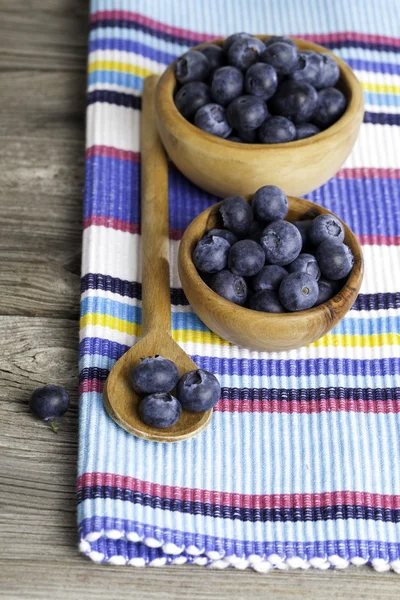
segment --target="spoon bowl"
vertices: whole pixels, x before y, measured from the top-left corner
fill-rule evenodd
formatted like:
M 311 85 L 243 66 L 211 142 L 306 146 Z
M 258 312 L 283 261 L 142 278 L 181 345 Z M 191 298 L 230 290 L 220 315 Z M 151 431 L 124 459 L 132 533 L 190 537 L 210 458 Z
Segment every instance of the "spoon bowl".
M 211 229 L 224 227 L 218 211 L 222 201 L 205 210 L 193 220 L 186 230 L 180 244 L 178 259 L 179 274 L 184 292 L 194 311 L 210 329 L 229 342 L 256 351 L 278 352 L 292 350 L 316 341 L 324 335 L 338 323 L 350 309 L 357 297 L 363 278 L 363 260 L 361 248 L 353 232 L 342 222 L 345 232 L 345 242 L 351 249 L 354 256 L 354 265 L 343 287 L 332 299 L 318 306 L 305 311 L 278 314 L 261 312 L 235 305 L 212 291 L 201 278 L 192 260 L 194 248 L 205 233 Z M 320 214 L 334 214 L 324 208 L 303 198 L 289 197 L 289 210 L 286 220 L 291 221 L 314 218 Z

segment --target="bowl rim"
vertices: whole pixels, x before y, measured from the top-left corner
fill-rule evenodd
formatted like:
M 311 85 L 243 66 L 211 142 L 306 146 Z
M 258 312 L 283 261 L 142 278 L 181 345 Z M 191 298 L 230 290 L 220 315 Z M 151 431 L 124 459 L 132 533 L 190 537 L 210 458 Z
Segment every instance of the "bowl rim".
M 176 78 L 174 72 L 174 66 L 178 58 L 172 62 L 161 76 L 156 89 L 157 112 L 160 112 L 162 120 L 175 129 L 180 136 L 191 134 L 196 136 L 203 146 L 211 143 L 240 151 L 251 151 L 256 152 L 272 150 L 289 150 L 293 148 L 297 149 L 319 142 L 323 142 L 346 128 L 359 113 L 364 111 L 364 102 L 362 86 L 351 68 L 339 57 L 323 46 L 302 38 L 289 36 L 301 48 L 312 50 L 329 55 L 337 62 L 340 70 L 340 79 L 344 82 L 349 91 L 348 104 L 345 112 L 333 125 L 313 136 L 299 140 L 276 144 L 248 143 L 244 142 L 240 143 L 216 136 L 204 131 L 197 127 L 184 117 L 177 109 L 174 102 L 174 92 L 176 84 Z M 220 38 L 191 47 L 188 51 L 197 50 L 209 45 L 217 45 L 221 46 L 225 38 Z M 257 38 L 263 40 L 269 39 L 271 35 L 253 34 Z
M 349 299 L 353 297 L 357 298 L 364 274 L 364 263 L 361 245 L 352 230 L 333 212 L 318 204 L 302 198 L 292 196 L 288 196 L 290 211 L 290 203 L 300 204 L 307 208 L 310 214 L 318 212 L 315 216 L 319 214 L 330 214 L 336 217 L 343 224 L 345 232 L 345 240 L 350 241 L 354 258 L 354 264 L 344 286 L 329 300 L 319 305 L 306 310 L 292 312 L 276 313 L 257 311 L 233 303 L 214 292 L 203 280 L 199 274 L 193 262 L 191 248 L 193 242 L 189 236 L 196 220 L 205 219 L 206 227 L 210 217 L 219 210 L 223 200 L 207 208 L 194 218 L 185 230 L 180 243 L 178 265 L 179 270 L 184 269 L 187 277 L 196 285 L 196 293 L 202 296 L 206 295 L 226 310 L 230 310 L 234 307 L 238 315 L 249 318 L 257 316 L 258 322 L 263 315 L 266 320 L 280 320 L 284 317 L 293 321 L 299 321 L 310 315 L 316 315 L 327 313 L 332 317 L 340 308 L 344 309 Z M 246 202 L 250 203 L 250 198 L 246 198 Z M 339 320 L 349 311 L 345 311 Z M 206 228 L 202 236 L 208 230 Z

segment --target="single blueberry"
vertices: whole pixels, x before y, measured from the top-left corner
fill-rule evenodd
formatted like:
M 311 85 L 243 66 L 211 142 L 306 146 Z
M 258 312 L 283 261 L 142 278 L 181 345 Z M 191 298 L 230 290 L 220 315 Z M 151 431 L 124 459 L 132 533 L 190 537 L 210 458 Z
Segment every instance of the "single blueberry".
M 180 113 L 187 119 L 191 119 L 197 111 L 200 108 L 206 104 L 208 104 L 212 101 L 210 89 L 205 83 L 198 81 L 193 81 L 182 86 L 175 96 L 175 104 Z
M 225 138 L 229 136 L 232 130 L 232 129 L 227 120 L 225 110 L 222 106 L 214 103 L 210 103 L 203 106 L 196 112 L 194 120 L 195 125 L 201 129 L 209 133 L 219 137 Z
M 249 239 L 239 241 L 230 248 L 228 259 L 228 266 L 234 274 L 247 277 L 253 276 L 261 270 L 265 263 L 265 255 L 262 247 L 256 242 Z
M 296 272 L 290 274 L 282 280 L 279 290 L 279 298 L 283 306 L 290 312 L 305 310 L 309 309 L 314 305 L 317 300 L 319 291 L 316 279 L 311 275 L 305 272 Z
M 240 139 L 242 143 L 246 143 L 250 144 L 259 142 L 258 141 L 258 129 L 248 129 L 238 128 L 237 127 L 236 132 Z
M 235 67 L 230 66 L 226 66 L 217 69 L 214 73 L 211 84 L 211 94 L 215 102 L 224 106 L 228 104 L 243 93 L 243 84 L 244 78 L 242 72 Z
M 231 246 L 238 241 L 238 239 L 236 235 L 232 232 L 226 229 L 212 229 L 206 233 L 206 236 L 218 236 L 225 239 L 225 240 L 229 242 L 230 246 Z
M 321 56 L 323 61 L 321 71 L 321 75 L 317 85 L 316 84 L 316 89 L 320 89 L 330 87 L 334 87 L 339 79 L 340 74 L 340 70 L 338 65 L 334 58 L 326 54 L 322 53 Z
M 320 133 L 320 129 L 315 125 L 311 123 L 301 123 L 296 126 L 296 140 L 304 139 Z
M 245 237 L 249 230 L 251 223 L 253 220 L 253 211 L 250 205 L 240 196 L 231 196 L 224 199 L 219 209 L 223 222 L 224 226 L 240 238 L 241 237 Z
M 318 282 L 319 289 L 319 293 L 318 298 L 314 306 L 317 306 L 327 301 L 336 295 L 340 288 L 340 284 L 338 284 L 338 281 L 334 281 L 324 278 L 320 278 Z
M 309 230 L 311 225 L 313 221 L 313 219 L 307 219 L 303 220 L 294 222 L 293 223 L 299 231 L 301 235 L 302 239 L 302 243 L 303 247 L 309 242 L 308 237 Z
M 302 240 L 299 230 L 291 223 L 280 219 L 269 224 L 264 230 L 261 238 L 260 243 L 264 250 L 267 262 L 279 265 L 284 266 L 294 261 L 301 252 Z
M 175 397 L 168 393 L 153 393 L 145 396 L 141 401 L 138 409 L 139 415 L 144 423 L 151 427 L 162 429 L 168 428 L 175 424 L 179 419 L 182 411 L 182 407 L 179 401 Z
M 323 57 L 318 53 L 313 51 L 309 51 L 305 51 L 299 52 L 297 66 L 296 70 L 289 75 L 289 79 L 300 82 L 305 82 L 315 87 L 316 87 L 320 79 L 323 66 Z
M 178 370 L 176 366 L 172 361 L 161 356 L 143 358 L 139 364 L 131 370 L 130 378 L 133 389 L 138 393 L 150 394 L 157 393 L 166 393 L 171 391 L 176 385 L 179 378 Z
M 70 400 L 69 395 L 65 388 L 52 384 L 48 384 L 35 390 L 32 394 L 29 401 L 29 407 L 33 414 L 42 420 L 49 423 L 58 418 L 64 415 L 68 408 Z
M 180 379 L 177 388 L 177 396 L 184 409 L 190 412 L 202 412 L 213 408 L 217 403 L 220 398 L 221 392 L 221 387 L 217 378 L 211 373 L 202 369 L 198 369 L 185 373 Z
M 318 93 L 318 104 L 315 112 L 312 118 L 312 122 L 320 128 L 323 129 L 328 127 L 335 123 L 343 114 L 345 112 L 347 105 L 347 100 L 341 91 L 332 87 L 322 89 Z
M 278 79 L 277 74 L 274 68 L 267 64 L 261 63 L 256 63 L 248 68 L 245 75 L 244 86 L 245 92 L 248 94 L 258 96 L 265 100 L 269 99 L 276 91 L 278 84 Z
M 249 308 L 253 310 L 264 312 L 277 313 L 284 313 L 285 310 L 280 301 L 278 295 L 275 291 L 271 290 L 260 290 L 253 294 L 249 302 Z
M 271 99 L 269 103 L 269 107 L 272 113 L 289 118 L 296 124 L 299 123 L 309 121 L 317 109 L 318 99 L 318 94 L 312 86 L 304 82 L 299 82 L 287 80 L 282 82 L 279 86 L 276 93 Z
M 225 268 L 227 264 L 228 253 L 230 248 L 230 242 L 220 236 L 206 235 L 197 244 L 193 254 L 193 261 L 197 269 L 202 272 L 213 273 L 217 272 Z
M 260 57 L 261 62 L 271 65 L 275 70 L 284 75 L 290 74 L 297 66 L 298 58 L 297 46 L 289 44 L 285 42 L 275 42 L 274 44 L 268 45 L 262 53 Z
M 228 50 L 228 63 L 244 71 L 247 69 L 253 64 L 258 61 L 261 54 L 265 48 L 264 44 L 257 38 L 252 37 L 248 38 L 242 38 L 235 41 Z
M 301 272 L 305 272 L 311 275 L 318 281 L 320 277 L 321 273 L 316 259 L 313 255 L 306 253 L 302 253 L 291 263 L 286 267 L 289 273 Z
M 262 235 L 263 227 L 258 221 L 254 220 L 250 225 L 249 229 L 247 233 L 247 238 L 255 241 L 259 244 L 261 236 Z
M 252 286 L 255 291 L 267 290 L 278 291 L 281 282 L 288 274 L 287 270 L 283 267 L 278 265 L 265 265 L 258 274 L 252 277 L 251 282 Z
M 332 215 L 328 214 L 321 214 L 312 221 L 308 234 L 308 239 L 312 245 L 317 246 L 326 239 L 333 238 L 343 242 L 345 234 L 343 226 L 339 219 Z
M 275 221 L 280 219 L 284 219 L 288 211 L 288 199 L 285 193 L 281 189 L 276 186 L 270 185 L 266 185 L 257 190 L 253 196 L 252 201 L 252 206 L 255 218 L 256 219 L 264 223 Z
M 232 273 L 230 270 L 226 269 L 215 274 L 210 280 L 208 284 L 211 289 L 216 293 L 227 300 L 241 306 L 245 304 L 247 297 L 247 285 L 245 279 Z
M 175 71 L 176 77 L 179 83 L 184 84 L 193 81 L 202 81 L 206 79 L 210 71 L 210 63 L 204 54 L 195 50 L 191 50 L 176 60 Z
M 344 278 L 350 273 L 354 263 L 354 258 L 350 248 L 342 242 L 334 238 L 330 238 L 323 241 L 317 248 L 315 255 L 322 273 L 327 279 L 338 280 Z
M 239 39 L 248 38 L 252 38 L 251 34 L 243 32 L 238 32 L 240 33 L 235 33 L 229 36 L 224 40 L 223 45 L 223 49 L 226 53 L 235 41 L 236 42 Z
M 296 136 L 296 129 L 293 123 L 285 117 L 279 116 L 274 116 L 264 121 L 261 125 L 258 131 L 258 136 L 261 143 L 268 144 L 276 144 L 289 142 L 294 140 Z
M 215 44 L 209 44 L 199 50 L 205 55 L 209 62 L 211 71 L 212 71 L 227 64 L 227 60 L 225 52 L 221 47 Z
M 292 39 L 287 36 L 270 36 L 264 43 L 266 47 L 267 47 L 277 42 L 282 42 L 290 45 L 296 48 L 297 48 L 296 44 L 295 43 Z
M 250 95 L 244 95 L 237 98 L 230 103 L 227 109 L 227 118 L 230 125 L 237 130 L 250 130 L 257 129 L 268 116 L 268 111 L 265 102 L 260 98 Z

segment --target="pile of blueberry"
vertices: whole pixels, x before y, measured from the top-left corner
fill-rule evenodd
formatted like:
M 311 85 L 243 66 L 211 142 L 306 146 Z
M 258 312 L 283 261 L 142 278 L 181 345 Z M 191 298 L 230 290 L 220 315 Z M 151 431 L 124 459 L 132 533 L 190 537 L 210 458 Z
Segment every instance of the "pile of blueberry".
M 139 415 L 143 422 L 154 428 L 168 428 L 175 424 L 179 419 L 183 408 L 188 411 L 197 413 L 209 410 L 219 401 L 221 389 L 219 382 L 213 374 L 205 370 L 199 369 L 187 372 L 181 378 L 175 365 L 171 360 L 158 356 L 144 358 L 132 371 L 130 376 L 132 385 L 136 393 L 144 395 L 139 405 Z M 176 397 L 169 393 L 176 387 Z
M 176 78 L 180 86 L 175 96 L 175 104 L 183 116 L 208 133 L 237 142 L 274 144 L 307 138 L 332 125 L 341 117 L 347 106 L 346 98 L 340 90 L 334 87 L 339 79 L 339 67 L 333 58 L 326 54 L 312 51 L 298 51 L 296 44 L 286 36 L 271 36 L 265 43 L 247 33 L 235 33 L 224 40 L 223 47 L 213 44 L 208 45 L 199 50 L 192 50 L 177 59 L 175 67 Z
M 282 190 L 275 186 L 268 185 L 261 188 L 254 194 L 251 205 L 239 196 L 230 196 L 223 201 L 219 209 L 224 228 L 209 230 L 196 245 L 193 255 L 193 261 L 202 278 L 213 291 L 231 302 L 258 311 L 278 313 L 306 310 L 319 305 L 331 298 L 340 290 L 353 266 L 354 258 L 349 247 L 343 243 L 345 232 L 340 221 L 334 215 L 322 214 L 313 219 L 303 220 L 292 223 L 285 220 L 288 210 L 288 199 Z

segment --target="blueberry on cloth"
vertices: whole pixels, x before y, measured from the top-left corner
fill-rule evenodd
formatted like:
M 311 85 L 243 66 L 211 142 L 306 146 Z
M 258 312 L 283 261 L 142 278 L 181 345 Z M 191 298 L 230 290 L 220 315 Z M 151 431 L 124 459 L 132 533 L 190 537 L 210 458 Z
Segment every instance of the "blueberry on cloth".
M 184 409 L 190 412 L 202 412 L 213 408 L 217 403 L 220 397 L 221 391 L 221 387 L 216 377 L 211 373 L 202 369 L 198 369 L 185 373 L 180 379 L 177 386 L 177 396 Z
M 264 230 L 261 238 L 260 243 L 264 250 L 267 262 L 279 265 L 284 266 L 294 261 L 300 253 L 302 245 L 302 239 L 299 231 L 293 224 L 282 220 L 278 220 L 269 224 Z
M 194 120 L 195 125 L 201 129 L 209 133 L 219 137 L 225 138 L 229 136 L 232 130 L 226 118 L 225 109 L 218 104 L 210 103 L 203 106 L 196 112 Z
M 161 356 L 146 357 L 131 371 L 130 378 L 132 386 L 137 393 L 151 394 L 156 393 L 166 393 L 171 391 L 176 385 L 179 378 L 178 370 L 176 366 L 172 361 Z
M 225 198 L 219 209 L 220 214 L 221 214 L 224 226 L 239 237 L 245 237 L 249 230 L 251 223 L 253 220 L 253 211 L 250 205 L 241 196 L 230 196 Z
M 281 189 L 276 186 L 270 185 L 266 185 L 257 190 L 252 199 L 252 206 L 255 218 L 259 221 L 266 223 L 280 219 L 284 219 L 288 211 L 288 199 L 285 193 Z
M 350 248 L 342 242 L 336 239 L 332 238 L 323 241 L 317 248 L 315 255 L 322 273 L 327 278 L 333 280 L 339 280 L 347 276 L 350 272 L 354 263 L 354 258 Z
M 290 274 L 282 280 L 279 290 L 279 299 L 283 306 L 290 312 L 310 309 L 316 303 L 319 293 L 318 284 L 315 278 L 310 274 L 303 272 L 296 272 Z
M 182 411 L 182 407 L 179 401 L 175 397 L 168 393 L 153 393 L 145 396 L 141 401 L 138 409 L 139 415 L 143 422 L 151 427 L 163 429 L 168 428 L 175 424 L 178 421 Z
M 220 236 L 206 235 L 197 244 L 193 254 L 193 262 L 198 270 L 209 273 L 214 273 L 223 269 L 226 267 L 230 245 L 229 241 Z
M 191 50 L 177 59 L 175 67 L 175 74 L 179 83 L 184 84 L 193 81 L 204 81 L 210 73 L 210 64 L 207 58 L 201 51 Z
M 215 274 L 210 280 L 208 284 L 211 289 L 216 293 L 227 300 L 241 306 L 245 304 L 248 291 L 246 282 L 244 278 L 236 275 L 229 270 L 225 269 Z

